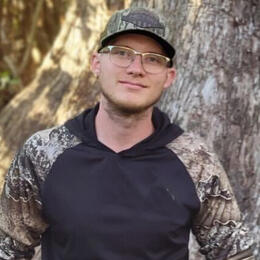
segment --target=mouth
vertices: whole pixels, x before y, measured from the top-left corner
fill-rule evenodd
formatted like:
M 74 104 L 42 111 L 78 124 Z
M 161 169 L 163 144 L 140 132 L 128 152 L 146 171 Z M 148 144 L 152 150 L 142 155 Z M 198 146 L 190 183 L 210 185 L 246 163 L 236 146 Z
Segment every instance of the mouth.
M 136 82 L 126 81 L 120 80 L 119 83 L 129 88 L 138 89 L 142 88 L 146 88 L 148 87 L 140 83 Z

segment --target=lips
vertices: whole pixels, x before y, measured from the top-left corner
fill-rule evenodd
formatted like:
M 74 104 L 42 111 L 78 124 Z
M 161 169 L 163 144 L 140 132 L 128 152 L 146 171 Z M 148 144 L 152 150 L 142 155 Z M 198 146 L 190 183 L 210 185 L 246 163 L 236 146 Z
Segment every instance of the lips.
M 138 82 L 126 81 L 120 80 L 119 83 L 131 88 L 146 88 L 148 87 Z

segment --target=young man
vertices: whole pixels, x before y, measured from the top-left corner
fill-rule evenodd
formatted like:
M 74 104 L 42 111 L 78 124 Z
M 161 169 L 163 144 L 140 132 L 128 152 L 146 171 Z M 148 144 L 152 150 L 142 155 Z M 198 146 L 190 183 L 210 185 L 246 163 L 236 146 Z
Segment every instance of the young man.
M 168 117 L 154 106 L 164 90 L 170 86 L 176 74 L 171 62 L 175 51 L 168 39 L 169 29 L 165 24 L 163 16 L 147 9 L 130 9 L 116 12 L 110 20 L 101 38 L 98 52 L 93 55 L 92 69 L 100 81 L 102 92 L 100 102 L 95 108 L 88 110 L 61 126 L 38 132 L 28 139 L 15 158 L 8 173 L 1 200 L 1 218 L 0 259 L 31 259 L 34 247 L 40 243 L 42 247 L 42 259 L 47 260 L 91 260 L 95 259 L 110 260 L 136 260 L 140 259 L 177 260 L 188 259 L 188 245 L 190 230 L 194 233 L 207 259 L 254 259 L 251 250 L 252 242 L 241 222 L 239 210 L 227 178 L 215 155 L 209 152 L 202 142 L 169 122 Z

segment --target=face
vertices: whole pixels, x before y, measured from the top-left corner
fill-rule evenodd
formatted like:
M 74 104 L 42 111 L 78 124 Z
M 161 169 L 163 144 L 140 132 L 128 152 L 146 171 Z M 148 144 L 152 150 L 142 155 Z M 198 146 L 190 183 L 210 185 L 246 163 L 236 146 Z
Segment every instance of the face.
M 134 61 L 126 68 L 122 68 L 112 64 L 109 58 L 109 54 L 96 54 L 93 55 L 92 64 L 92 70 L 100 79 L 102 96 L 100 102 L 103 102 L 124 113 L 140 113 L 152 107 L 159 99 L 164 89 L 168 88 L 174 80 L 176 74 L 174 68 L 168 68 L 157 74 L 146 73 L 143 68 L 141 61 L 141 56 L 137 55 Z M 140 52 L 150 52 L 165 55 L 165 54 L 162 48 L 156 41 L 149 37 L 137 34 L 125 34 L 120 36 L 119 36 L 113 41 L 112 45 L 128 47 Z

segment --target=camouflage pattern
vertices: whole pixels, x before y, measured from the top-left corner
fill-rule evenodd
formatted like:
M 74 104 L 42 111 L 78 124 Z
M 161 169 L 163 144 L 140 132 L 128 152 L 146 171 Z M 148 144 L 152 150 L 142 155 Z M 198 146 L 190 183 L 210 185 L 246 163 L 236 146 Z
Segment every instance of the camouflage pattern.
M 111 17 L 105 29 L 101 35 L 100 39 L 100 43 L 98 49 L 99 50 L 106 46 L 108 40 L 117 35 L 124 32 L 135 32 L 137 31 L 151 36 L 161 43 L 168 53 L 170 58 L 174 58 L 175 50 L 171 42 L 170 35 L 171 37 L 170 29 L 167 25 L 167 21 L 162 13 L 158 10 L 154 10 L 146 8 L 130 8 L 128 9 L 120 10 L 114 13 Z
M 197 239 L 201 247 L 200 252 L 205 255 L 207 260 L 224 259 L 236 260 L 241 259 L 253 259 L 251 248 L 254 242 L 251 236 L 249 236 L 249 230 L 243 225 L 240 211 L 227 177 L 215 154 L 211 153 L 200 139 L 191 134 L 185 133 L 172 142 L 168 146 L 181 160 L 190 174 L 196 187 L 198 196 L 201 202 L 201 208 L 199 213 L 193 223 L 193 232 Z
M 17 259 L 31 259 L 34 252 L 34 247 L 40 244 L 40 236 L 48 226 L 43 217 L 41 212 L 42 206 L 40 192 L 42 186 L 53 164 L 59 155 L 69 148 L 76 145 L 81 142 L 75 136 L 71 135 L 66 127 L 62 126 L 42 131 L 35 134 L 25 143 L 23 147 L 16 155 L 6 176 L 6 180 L 2 194 L 0 204 L 0 259 L 10 260 Z
M 6 178 L 4 189 L 1 197 L 0 218 L 0 259 L 8 260 L 15 259 L 31 259 L 34 251 L 34 247 L 40 244 L 41 234 L 45 231 L 48 226 L 42 215 L 41 188 L 55 160 L 67 149 L 75 146 L 81 142 L 78 138 L 71 134 L 65 126 L 58 127 L 38 132 L 30 138 L 26 142 L 13 161 Z M 241 215 L 228 180 L 226 175 L 218 161 L 215 155 L 209 152 L 203 142 L 189 134 L 183 134 L 172 142 L 168 144 L 168 148 L 172 150 L 178 156 L 189 172 L 194 182 L 201 205 L 200 211 L 193 223 L 193 231 L 201 247 L 200 251 L 205 255 L 208 260 L 218 259 L 243 260 L 250 260 L 254 259 L 250 249 L 254 241 L 250 238 L 248 231 L 242 223 Z

